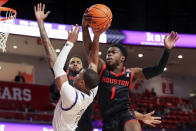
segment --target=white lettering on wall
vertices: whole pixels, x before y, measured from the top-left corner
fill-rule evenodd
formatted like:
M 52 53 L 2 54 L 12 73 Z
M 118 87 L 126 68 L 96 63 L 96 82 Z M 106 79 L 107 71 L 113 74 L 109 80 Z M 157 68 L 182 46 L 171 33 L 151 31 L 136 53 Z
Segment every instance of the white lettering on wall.
M 4 88 L 0 88 L 0 99 L 8 100 L 21 101 L 22 101 L 22 100 L 26 102 L 31 101 L 32 97 L 31 94 L 31 90 L 29 89 L 24 89 L 18 88 L 14 87 L 16 88 L 10 88 L 6 87 Z
M 27 89 L 24 89 L 23 92 L 23 100 L 26 101 L 31 101 L 31 90 Z
M 5 87 L 3 91 L 2 90 L 3 94 L 2 92 L 2 97 L 0 98 L 5 99 L 7 98 L 8 100 L 12 100 L 12 98 L 8 87 Z
M 22 101 L 20 100 L 22 100 L 21 93 L 21 89 L 17 88 L 12 88 L 13 92 L 13 98 L 11 99 L 16 100 Z
M 164 40 L 165 35 L 159 34 L 155 34 L 148 32 L 146 33 L 147 39 L 147 41 L 152 42 L 163 42 Z

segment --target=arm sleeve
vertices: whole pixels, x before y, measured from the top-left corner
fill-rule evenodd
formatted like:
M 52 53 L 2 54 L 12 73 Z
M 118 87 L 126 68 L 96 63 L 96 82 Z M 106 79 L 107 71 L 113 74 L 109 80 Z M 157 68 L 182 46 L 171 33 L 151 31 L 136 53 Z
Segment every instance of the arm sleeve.
M 143 68 L 143 70 L 142 70 L 144 75 L 146 79 L 149 79 L 162 73 L 163 72 L 166 65 L 167 64 L 170 53 L 170 52 L 169 50 L 165 48 L 165 49 L 162 56 L 161 57 L 159 61 L 155 66 L 151 67 Z
M 66 61 L 68 55 L 73 46 L 73 43 L 68 41 L 65 43 L 65 45 L 58 56 L 56 61 L 53 67 L 54 75 L 55 73 L 55 78 L 59 77 L 66 74 L 66 73 L 63 68 L 64 68 L 64 65 Z
M 77 95 L 76 95 L 77 93 L 74 87 L 71 86 L 68 82 L 68 81 L 64 83 L 61 88 L 60 92 L 62 103 L 63 108 L 69 108 L 73 106 L 76 101 L 77 103 Z

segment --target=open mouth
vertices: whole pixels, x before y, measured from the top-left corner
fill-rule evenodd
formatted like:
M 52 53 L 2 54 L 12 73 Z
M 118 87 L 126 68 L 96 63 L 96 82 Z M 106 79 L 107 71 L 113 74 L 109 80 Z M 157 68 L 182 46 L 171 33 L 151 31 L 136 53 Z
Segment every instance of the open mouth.
M 113 59 L 111 58 L 107 58 L 106 61 L 111 61 Z

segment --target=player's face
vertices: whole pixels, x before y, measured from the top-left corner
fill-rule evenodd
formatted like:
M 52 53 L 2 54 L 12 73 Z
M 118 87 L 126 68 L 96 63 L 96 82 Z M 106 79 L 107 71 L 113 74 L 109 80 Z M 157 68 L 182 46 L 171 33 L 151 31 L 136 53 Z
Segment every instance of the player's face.
M 85 71 L 85 69 L 82 69 L 79 74 L 77 74 L 73 82 L 74 87 L 75 87 L 80 90 L 82 90 L 79 88 L 83 87 L 82 84 L 84 84 L 83 75 Z
M 83 67 L 81 59 L 77 57 L 73 57 L 72 59 L 71 57 L 69 64 L 69 68 L 73 71 L 79 72 Z
M 107 52 L 106 57 L 106 64 L 109 66 L 119 65 L 120 61 L 120 60 L 122 56 L 120 49 L 117 47 L 110 47 Z

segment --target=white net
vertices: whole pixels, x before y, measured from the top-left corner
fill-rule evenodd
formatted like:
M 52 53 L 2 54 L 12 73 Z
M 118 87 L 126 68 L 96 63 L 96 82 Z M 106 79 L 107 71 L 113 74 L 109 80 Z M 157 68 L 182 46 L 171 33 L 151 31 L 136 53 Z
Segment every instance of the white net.
M 13 25 L 14 23 L 15 17 L 14 13 L 15 14 L 12 10 L 9 9 L 11 8 L 4 7 L 0 7 L 0 50 L 1 48 L 4 53 L 6 50 L 6 44 L 10 31 L 12 23 Z

